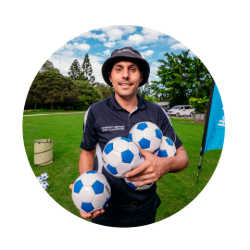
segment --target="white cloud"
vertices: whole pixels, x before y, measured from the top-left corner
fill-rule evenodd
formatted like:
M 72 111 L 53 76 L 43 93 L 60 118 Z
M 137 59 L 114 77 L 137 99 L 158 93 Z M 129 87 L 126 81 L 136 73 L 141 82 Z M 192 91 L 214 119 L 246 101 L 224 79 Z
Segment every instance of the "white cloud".
M 178 41 L 171 37 L 167 38 L 168 45 L 169 44 L 173 44 L 177 42 L 178 42 Z
M 184 45 L 182 43 L 179 43 L 172 45 L 170 48 L 174 50 L 182 49 L 183 50 L 187 50 L 188 48 Z
M 101 63 L 104 59 L 104 58 L 97 56 L 93 55 L 89 55 L 91 66 L 92 64 L 93 72 L 94 77 L 95 75 L 95 80 L 96 82 L 105 83 L 104 79 L 103 79 L 101 71 L 102 65 L 102 63 Z
M 110 55 L 111 53 L 112 52 L 108 49 L 102 53 L 106 54 L 104 55 Z
M 107 36 L 109 41 L 115 41 L 119 39 L 121 39 L 121 38 L 124 34 L 123 30 L 122 30 L 118 28 L 113 28 L 106 31 L 106 36 Z
M 139 47 L 139 49 L 145 49 L 150 47 L 147 46 L 141 46 L 143 47 Z
M 141 33 L 144 35 L 145 41 L 147 41 L 147 43 L 152 42 L 156 42 L 156 41 L 160 39 L 158 38 L 165 35 L 165 34 L 158 31 L 146 28 L 143 28 Z
M 88 44 L 84 43 L 80 44 L 78 43 L 74 43 L 73 46 L 77 49 L 81 50 L 86 51 L 90 50 L 91 46 Z
M 83 43 L 76 43 L 70 44 L 72 43 L 68 44 L 67 43 L 65 44 L 56 51 L 55 53 L 60 53 L 60 51 L 73 51 L 77 49 L 80 50 L 86 51 L 90 50 L 91 46 L 89 44 Z
M 157 67 L 158 67 L 162 64 L 159 62 L 152 62 L 153 65 Z
M 135 35 L 131 35 L 126 39 L 128 40 L 123 40 L 119 41 L 119 45 L 120 44 L 124 46 L 139 46 L 139 44 L 143 43 L 144 39 L 144 36 L 143 36 L 139 34 L 133 34 Z
M 108 42 L 104 43 L 104 46 L 107 47 L 111 48 L 115 46 L 116 44 L 116 42 Z
M 154 52 L 153 50 L 149 50 L 141 53 L 142 57 L 144 57 L 144 58 L 152 55 Z
M 131 35 L 126 39 L 128 40 L 123 40 L 119 41 L 119 43 L 125 46 L 138 46 L 142 44 L 145 44 L 154 43 L 161 40 L 160 39 L 164 34 L 160 32 L 151 29 L 145 28 L 143 28 L 141 32 L 141 34 L 135 34 Z
M 100 41 L 106 42 L 107 39 L 105 38 L 106 36 L 104 33 L 98 34 L 90 32 L 88 32 L 81 34 L 80 37 L 88 38 L 92 38 L 97 39 Z
M 102 38 L 98 39 L 99 41 L 106 42 L 108 40 L 105 38 Z

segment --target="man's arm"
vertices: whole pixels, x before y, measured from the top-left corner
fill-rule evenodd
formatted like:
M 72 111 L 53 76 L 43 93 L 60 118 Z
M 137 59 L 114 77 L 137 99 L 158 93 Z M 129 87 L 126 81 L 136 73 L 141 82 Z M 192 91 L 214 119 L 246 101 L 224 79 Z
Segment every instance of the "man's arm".
M 79 158 L 79 171 L 80 175 L 84 173 L 84 172 L 91 171 L 93 170 L 94 162 L 94 157 L 96 148 L 91 151 L 89 151 L 82 149 L 82 151 Z
M 136 183 L 135 186 L 142 186 L 156 181 L 161 178 L 161 177 L 167 173 L 171 173 L 178 172 L 182 170 L 188 166 L 189 162 L 189 160 L 185 150 L 182 146 L 177 149 L 176 154 L 175 156 L 166 158 L 161 158 L 142 149 L 140 149 L 141 153 L 145 158 L 145 160 L 141 165 L 129 172 L 125 174 L 125 177 L 129 177 L 128 180 L 134 182 L 141 181 L 140 183 Z

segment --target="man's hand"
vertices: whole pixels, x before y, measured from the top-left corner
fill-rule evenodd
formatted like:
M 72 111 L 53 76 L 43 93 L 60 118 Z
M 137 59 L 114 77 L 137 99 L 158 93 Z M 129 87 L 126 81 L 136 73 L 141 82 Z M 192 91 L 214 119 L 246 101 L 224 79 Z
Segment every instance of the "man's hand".
M 103 209 L 99 209 L 101 210 L 98 210 L 92 213 L 88 213 L 82 212 L 80 209 L 79 211 L 82 218 L 87 219 L 93 219 L 105 212 L 105 210 Z M 69 188 L 72 190 L 73 188 L 73 184 L 70 184 Z M 107 203 L 106 208 L 108 205 Z
M 173 173 L 174 172 L 178 172 L 182 170 L 186 167 L 188 166 L 189 161 L 186 152 L 182 146 L 178 148 L 176 152 L 176 156 L 170 157 L 161 158 L 156 156 L 157 155 L 152 154 L 145 150 L 140 148 L 141 153 L 145 158 L 145 160 L 141 165 L 125 174 L 125 177 L 130 181 L 135 182 L 139 182 L 134 185 L 138 187 L 154 182 L 155 182 L 159 179 L 165 174 L 169 172 Z
M 141 154 L 145 159 L 145 160 L 141 165 L 136 168 L 125 174 L 125 177 L 129 177 L 128 180 L 134 182 L 139 182 L 134 185 L 138 187 L 139 187 L 156 181 L 162 177 L 166 172 L 166 168 L 162 162 L 161 159 L 163 158 L 160 158 L 153 154 L 145 150 L 140 148 Z

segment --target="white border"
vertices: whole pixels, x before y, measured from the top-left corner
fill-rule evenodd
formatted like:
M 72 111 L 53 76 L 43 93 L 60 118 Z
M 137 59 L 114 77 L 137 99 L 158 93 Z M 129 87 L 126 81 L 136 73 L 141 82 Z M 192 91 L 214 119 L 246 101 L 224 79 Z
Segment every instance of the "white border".
M 6 2 L 0 6 L 3 11 L 0 18 L 2 26 L 1 51 L 1 107 L 2 115 L 1 124 L 2 144 L 1 209 L 2 245 L 7 249 L 19 248 L 23 246 L 27 249 L 72 249 L 87 248 L 116 249 L 141 248 L 152 249 L 160 248 L 179 249 L 244 249 L 249 248 L 248 233 L 249 213 L 249 162 L 245 158 L 249 135 L 246 118 L 240 114 L 236 107 L 244 106 L 249 98 L 249 42 L 249 17 L 247 1 L 238 1 L 236 6 L 233 2 L 217 1 L 155 1 L 151 2 L 139 1 L 128 1 L 124 2 L 108 1 L 86 3 L 82 1 L 50 1 L 36 2 L 27 0 Z M 206 65 L 216 81 L 223 100 L 226 117 L 226 137 L 222 156 L 214 176 L 201 194 L 190 204 L 174 216 L 153 225 L 140 228 L 124 229 L 101 227 L 81 220 L 61 207 L 41 189 L 29 166 L 22 141 L 22 110 L 28 90 L 37 70 L 49 56 L 63 44 L 82 33 L 98 28 L 117 24 L 136 25 L 158 30 L 175 38 L 192 50 Z

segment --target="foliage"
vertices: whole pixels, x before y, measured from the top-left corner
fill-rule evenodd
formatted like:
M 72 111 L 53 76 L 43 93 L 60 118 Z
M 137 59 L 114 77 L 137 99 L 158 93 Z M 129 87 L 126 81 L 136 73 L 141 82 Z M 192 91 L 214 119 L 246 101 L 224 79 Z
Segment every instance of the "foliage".
M 147 81 L 143 86 L 138 88 L 137 93 L 143 98 L 147 97 L 145 96 L 150 96 L 151 92 L 150 88 L 149 87 L 149 82 Z
M 94 103 L 99 101 L 103 99 L 102 94 L 100 90 L 94 87 L 95 86 L 91 84 L 87 81 L 77 80 L 75 81 L 74 82 L 74 86 L 75 86 L 80 97 L 79 99 L 74 102 L 74 105 L 77 110 L 83 110 L 88 106 L 92 105 Z
M 68 73 L 69 77 L 73 80 L 78 80 L 81 73 L 82 72 L 81 69 L 80 65 L 77 59 L 75 59 L 71 65 Z
M 145 96 L 144 99 L 151 102 L 155 103 L 158 101 L 156 100 L 155 100 L 153 96 Z
M 48 60 L 43 64 L 43 65 L 40 70 L 39 72 L 41 73 L 49 71 L 57 73 L 60 73 L 59 69 L 55 68 L 53 64 L 53 63 Z
M 206 99 L 206 96 L 202 98 L 198 98 L 192 97 L 189 99 L 189 103 L 190 101 L 192 105 L 192 108 L 195 108 L 195 113 L 199 114 L 197 113 L 205 114 L 207 109 L 207 104 L 209 100 L 210 99 Z
M 32 84 L 26 100 L 26 105 L 30 103 L 38 102 L 42 102 L 46 104 L 50 104 L 50 108 L 53 109 L 53 104 L 57 103 L 70 102 L 74 101 L 78 98 L 78 94 L 74 84 L 72 80 L 58 73 L 51 71 L 47 71 L 45 72 L 37 74 Z
M 114 91 L 112 87 L 105 84 L 99 83 L 100 82 L 95 82 L 93 85 L 102 93 L 103 99 L 105 99 L 111 96 L 113 92 Z
M 95 79 L 96 78 L 92 75 L 93 71 L 90 61 L 88 54 L 86 53 L 82 66 L 81 72 L 80 73 L 78 79 L 79 80 L 87 81 L 91 83 L 94 83 Z
M 170 101 L 170 106 L 174 106 L 180 104 L 188 104 L 189 98 L 191 97 L 202 98 L 209 95 L 210 87 L 211 89 L 212 78 L 209 72 L 203 63 L 196 57 L 193 58 L 189 57 L 189 50 L 185 51 L 182 51 L 182 53 L 177 55 L 173 54 L 165 53 L 164 56 L 166 56 L 166 60 L 160 59 L 161 64 L 157 73 L 160 79 L 159 81 L 152 81 L 150 88 L 153 92 L 153 94 L 159 97 L 161 101 Z

